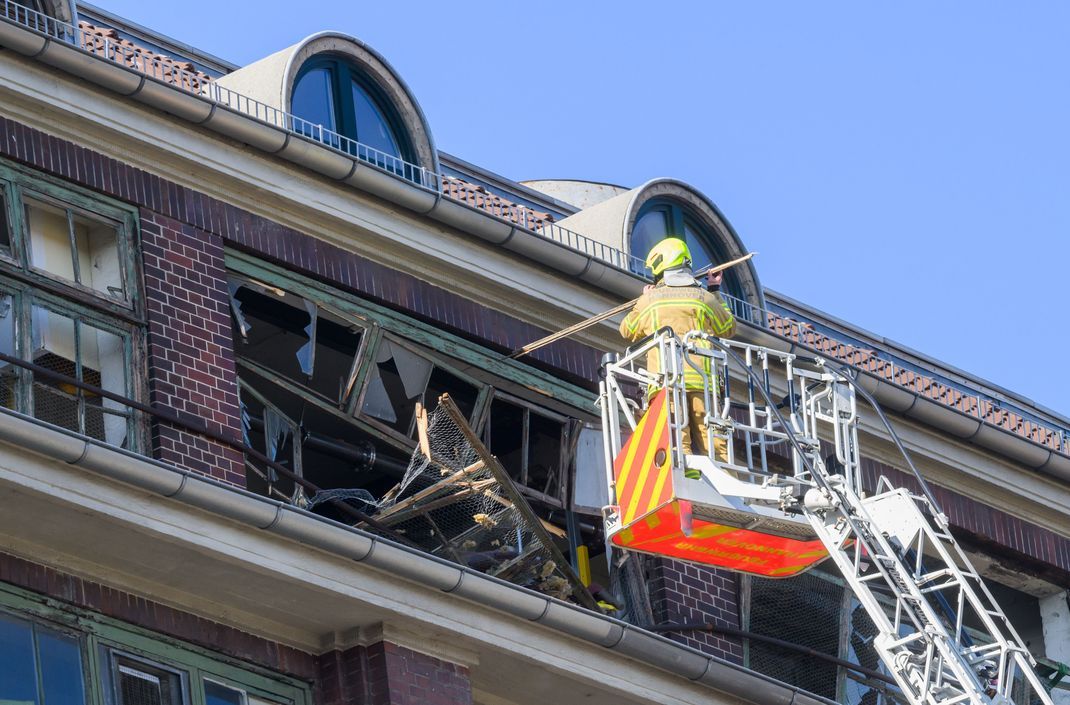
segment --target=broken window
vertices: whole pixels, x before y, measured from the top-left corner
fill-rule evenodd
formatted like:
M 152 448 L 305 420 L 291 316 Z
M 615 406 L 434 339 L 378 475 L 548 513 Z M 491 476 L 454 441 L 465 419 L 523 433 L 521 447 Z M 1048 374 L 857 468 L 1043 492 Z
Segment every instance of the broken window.
M 276 462 L 300 476 L 302 472 L 300 427 L 246 383 L 241 382 L 240 392 L 243 434 L 246 445 L 263 453 L 267 458 Z M 280 475 L 275 469 L 247 458 L 247 487 L 252 491 L 284 501 L 291 502 L 297 500 L 298 486 L 292 478 Z
M 497 456 L 512 478 L 522 486 L 559 506 L 563 503 L 563 469 L 567 463 L 566 446 L 568 435 L 568 419 L 499 394 L 493 399 L 483 433 L 485 441 L 493 454 Z
M 233 279 L 230 283 L 233 333 L 239 355 L 316 392 L 337 405 L 343 405 L 351 393 L 356 369 L 356 359 L 365 332 L 361 326 L 324 310 L 312 302 L 274 287 L 247 280 Z
M 120 255 L 120 224 L 78 211 L 73 208 L 48 201 L 38 197 L 24 196 L 25 222 L 29 245 L 29 260 L 32 267 L 93 290 L 113 299 L 125 301 L 127 297 Z
M 417 353 L 391 338 L 383 337 L 365 382 L 360 412 L 408 438 L 415 438 L 416 429 L 415 411 L 418 403 L 431 411 L 437 404 L 437 399 L 444 393 L 449 393 L 466 416 L 471 419 L 480 391 L 477 385 L 438 365 L 428 357 Z

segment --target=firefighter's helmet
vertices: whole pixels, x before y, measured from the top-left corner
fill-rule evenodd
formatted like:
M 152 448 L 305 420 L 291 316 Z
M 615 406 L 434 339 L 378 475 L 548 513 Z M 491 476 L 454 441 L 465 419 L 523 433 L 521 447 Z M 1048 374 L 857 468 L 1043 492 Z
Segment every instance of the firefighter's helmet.
M 650 269 L 656 280 L 664 271 L 684 266 L 690 267 L 692 262 L 690 252 L 686 242 L 681 239 L 669 237 L 663 240 L 654 246 L 650 251 L 645 262 L 645 266 Z

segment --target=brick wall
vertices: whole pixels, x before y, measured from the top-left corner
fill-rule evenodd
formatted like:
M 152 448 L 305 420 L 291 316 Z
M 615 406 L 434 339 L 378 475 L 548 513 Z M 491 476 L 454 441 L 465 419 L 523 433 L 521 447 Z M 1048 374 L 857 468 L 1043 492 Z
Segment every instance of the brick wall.
M 651 605 L 656 623 L 707 623 L 736 629 L 740 628 L 738 576 L 731 572 L 668 559 L 650 559 L 646 562 Z M 736 639 L 705 631 L 683 631 L 667 633 L 669 638 L 697 649 L 704 653 L 742 664 L 743 654 L 742 644 Z
M 148 325 L 149 403 L 207 423 L 212 431 L 237 439 L 242 437 L 222 238 L 147 210 L 141 210 L 141 228 Z M 158 459 L 245 487 L 244 461 L 237 450 L 189 433 L 165 422 L 153 421 L 152 448 Z
M 318 658 L 321 676 L 317 683 L 316 698 L 317 705 L 472 705 L 471 687 L 467 667 L 455 664 L 388 642 L 381 642 L 365 647 L 354 647 L 345 651 L 334 651 Z

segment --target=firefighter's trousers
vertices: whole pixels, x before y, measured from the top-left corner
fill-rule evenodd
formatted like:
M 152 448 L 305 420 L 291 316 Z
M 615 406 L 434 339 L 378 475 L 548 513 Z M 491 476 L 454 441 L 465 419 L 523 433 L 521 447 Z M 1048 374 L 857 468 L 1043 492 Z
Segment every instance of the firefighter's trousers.
M 686 391 L 687 418 L 688 423 L 681 426 L 681 443 L 683 452 L 686 454 L 709 455 L 706 443 L 705 422 L 706 410 L 704 396 L 702 390 L 690 391 Z M 723 462 L 728 460 L 727 441 L 723 438 L 714 438 L 714 459 Z

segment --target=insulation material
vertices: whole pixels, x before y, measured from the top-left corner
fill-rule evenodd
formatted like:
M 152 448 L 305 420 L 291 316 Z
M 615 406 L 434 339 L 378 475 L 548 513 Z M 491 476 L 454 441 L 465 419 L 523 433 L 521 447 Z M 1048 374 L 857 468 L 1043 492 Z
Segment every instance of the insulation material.
M 575 602 L 591 609 L 597 609 L 596 603 L 553 542 L 546 530 L 500 465 L 466 424 L 461 413 L 445 394 L 428 417 L 425 447 L 430 450 L 429 456 L 417 447 L 402 482 L 382 499 L 376 520 L 392 528 L 430 553 L 556 598 Z

